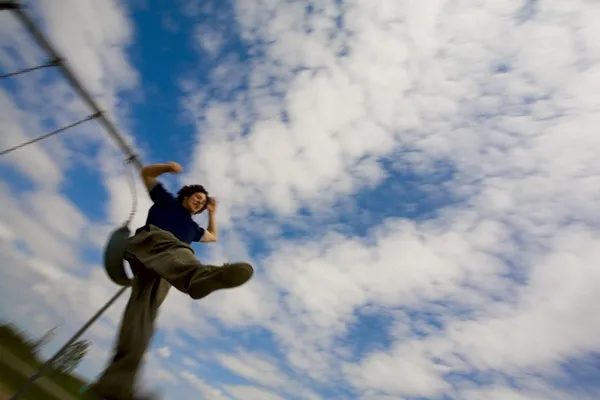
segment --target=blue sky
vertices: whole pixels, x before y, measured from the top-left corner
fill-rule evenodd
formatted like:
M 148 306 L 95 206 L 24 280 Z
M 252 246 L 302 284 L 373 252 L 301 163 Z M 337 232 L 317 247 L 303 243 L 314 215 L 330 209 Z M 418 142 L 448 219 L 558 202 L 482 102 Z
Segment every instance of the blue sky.
M 64 0 L 32 5 L 30 11 L 145 162 L 179 161 L 185 169 L 182 175 L 162 179 L 173 192 L 183 183 L 203 183 L 219 200 L 220 240 L 212 245 L 194 244 L 198 257 L 209 264 L 242 259 L 253 263 L 257 273 L 249 285 L 196 302 L 173 290 L 164 305 L 142 379 L 143 386 L 163 390 L 166 399 L 251 400 L 306 399 L 511 399 L 591 399 L 599 396 L 600 320 L 595 311 L 600 287 L 598 218 L 600 142 L 594 129 L 600 122 L 600 48 L 597 43 L 600 6 L 586 2 L 532 2 L 492 0 L 484 2 L 262 1 L 119 1 Z M 132 200 L 122 153 L 94 121 L 1 158 L 0 244 L 4 255 L 0 318 L 15 322 L 34 337 L 59 324 L 57 336 L 44 351 L 50 355 L 116 291 L 101 269 L 102 248 L 109 233 L 127 218 Z M 87 116 L 87 111 L 56 70 L 46 70 L 3 81 L 0 87 L 0 148 L 8 147 Z M 10 14 L 0 14 L 0 69 L 3 74 L 43 62 L 44 56 Z M 93 379 L 106 364 L 124 302 L 123 297 L 85 336 L 94 346 L 78 373 Z M 133 227 L 142 226 L 150 201 L 138 179 L 139 204 Z

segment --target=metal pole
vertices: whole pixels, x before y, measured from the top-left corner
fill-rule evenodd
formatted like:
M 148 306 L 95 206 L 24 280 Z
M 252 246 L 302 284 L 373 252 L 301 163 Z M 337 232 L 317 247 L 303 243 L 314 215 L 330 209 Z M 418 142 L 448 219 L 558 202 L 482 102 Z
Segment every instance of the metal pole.
M 98 120 L 115 140 L 140 171 L 143 166 L 137 156 L 126 142 L 114 124 L 100 108 L 96 102 L 82 84 L 66 61 L 61 57 L 55 47 L 50 43 L 17 1 L 0 2 L 0 9 L 7 9 L 13 12 L 20 20 L 37 42 L 42 49 L 50 55 L 53 60 L 57 60 L 57 66 L 62 72 L 73 88 L 93 111 L 93 114 L 99 114 Z
M 37 379 L 41 377 L 46 370 L 51 367 L 55 360 L 73 343 L 108 309 L 125 291 L 129 287 L 123 287 L 78 331 L 66 342 L 64 346 L 57 351 L 50 359 L 46 361 L 34 375 L 30 377 L 26 383 L 20 388 L 18 392 L 11 397 L 10 400 L 17 400 Z

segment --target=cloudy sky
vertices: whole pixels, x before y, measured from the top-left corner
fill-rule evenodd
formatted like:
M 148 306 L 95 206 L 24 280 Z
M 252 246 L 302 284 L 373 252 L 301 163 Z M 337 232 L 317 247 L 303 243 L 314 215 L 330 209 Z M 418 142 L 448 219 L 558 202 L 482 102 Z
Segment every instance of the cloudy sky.
M 166 399 L 247 400 L 391 400 L 395 399 L 586 400 L 600 397 L 600 214 L 596 211 L 600 196 L 600 3 L 592 0 L 292 0 L 178 0 L 170 3 L 153 0 L 56 0 L 28 3 L 33 16 L 146 163 L 176 160 L 184 166 L 184 174 L 162 179 L 173 192 L 183 183 L 202 182 L 219 200 L 220 242 L 194 245 L 199 257 L 208 264 L 250 259 L 257 271 L 253 281 L 241 289 L 214 294 L 197 303 L 172 290 L 161 314 L 158 332 L 144 370 L 146 387 L 163 390 Z M 95 121 L 0 158 L 0 243 L 1 249 L 0 318 L 15 322 L 33 336 L 59 325 L 58 334 L 45 353 L 51 354 L 118 290 L 101 269 L 102 248 L 109 232 L 125 220 L 133 203 L 122 152 Z M 86 117 L 89 112 L 57 70 L 46 69 L 0 82 L 0 150 Z M 0 13 L 0 67 L 2 74 L 44 63 L 47 58 L 10 14 Z M 106 364 L 124 302 L 124 297 L 84 336 L 94 344 L 79 373 L 93 379 Z M 141 226 L 150 203 L 138 180 L 139 206 L 133 225 Z

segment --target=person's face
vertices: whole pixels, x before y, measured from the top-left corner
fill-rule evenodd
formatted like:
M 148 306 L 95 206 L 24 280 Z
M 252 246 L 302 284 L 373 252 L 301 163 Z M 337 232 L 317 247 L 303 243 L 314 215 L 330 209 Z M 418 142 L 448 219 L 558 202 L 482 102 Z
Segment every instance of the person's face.
M 188 197 L 184 198 L 184 207 L 193 215 L 195 214 L 204 208 L 207 202 L 207 197 L 205 193 L 198 192 Z

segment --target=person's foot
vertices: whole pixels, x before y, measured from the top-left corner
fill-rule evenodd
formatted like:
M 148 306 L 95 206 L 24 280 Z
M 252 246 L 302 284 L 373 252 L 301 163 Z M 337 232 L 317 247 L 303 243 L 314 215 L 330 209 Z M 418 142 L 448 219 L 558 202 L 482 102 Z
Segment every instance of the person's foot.
M 205 275 L 197 278 L 192 281 L 189 291 L 190 296 L 194 299 L 200 299 L 217 290 L 235 288 L 245 284 L 252 276 L 254 271 L 252 265 L 245 263 L 235 263 L 231 264 L 225 264 L 221 267 L 209 266 L 205 266 L 209 272 Z

